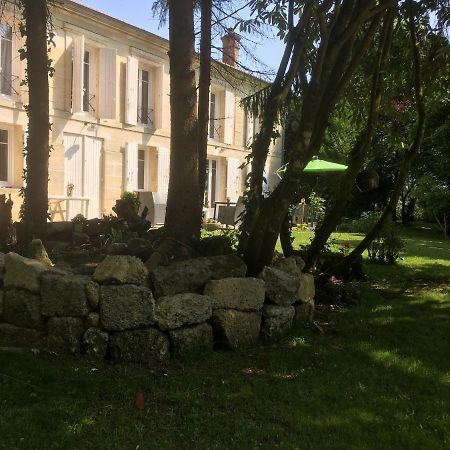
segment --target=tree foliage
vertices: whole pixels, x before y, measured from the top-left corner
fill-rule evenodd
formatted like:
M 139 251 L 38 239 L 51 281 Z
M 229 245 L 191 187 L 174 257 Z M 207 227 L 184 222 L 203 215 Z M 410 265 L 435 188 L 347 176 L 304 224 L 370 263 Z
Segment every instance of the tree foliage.
M 256 0 L 251 3 L 260 16 L 275 23 L 283 22 L 284 26 L 280 28 L 280 36 L 284 38 L 286 46 L 276 77 L 267 90 L 246 103 L 247 109 L 260 110 L 261 129 L 252 146 L 252 169 L 247 198 L 247 207 L 241 229 L 240 251 L 249 266 L 249 273 L 258 273 L 264 265 L 270 262 L 279 232 L 292 200 L 295 196 L 305 165 L 320 150 L 330 117 L 362 59 L 372 44 L 385 12 L 393 5 L 391 1 L 370 2 L 357 2 L 349 0 L 337 1 L 274 2 L 261 0 Z M 292 98 L 299 98 L 300 105 L 295 116 L 291 116 L 286 124 L 286 133 L 292 133 L 291 145 L 287 154 L 288 167 L 282 180 L 266 200 L 262 195 L 262 186 L 264 167 L 271 142 L 277 135 L 277 127 Z M 273 4 L 278 5 L 268 17 L 266 12 Z
M 446 182 L 427 175 L 420 178 L 417 195 L 421 207 L 427 219 L 437 222 L 443 233 L 444 239 L 447 239 L 448 233 L 450 213 L 450 185 Z

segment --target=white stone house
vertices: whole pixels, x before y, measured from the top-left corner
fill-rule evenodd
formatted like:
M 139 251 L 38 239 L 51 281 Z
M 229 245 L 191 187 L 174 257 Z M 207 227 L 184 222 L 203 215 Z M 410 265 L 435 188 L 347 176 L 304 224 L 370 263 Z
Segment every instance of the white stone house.
M 69 219 L 81 212 L 92 218 L 110 213 L 116 199 L 125 191 L 150 191 L 165 195 L 168 187 L 170 151 L 170 130 L 168 41 L 151 33 L 69 0 L 62 0 L 51 10 L 56 46 L 50 51 L 56 73 L 50 80 L 50 120 L 53 124 L 49 140 L 53 147 L 49 167 L 49 191 L 55 220 Z M 249 152 L 248 145 L 258 126 L 257 121 L 245 116 L 239 100 L 260 88 L 264 82 L 233 67 L 233 61 L 225 58 L 225 62 L 215 62 L 211 87 L 207 188 L 205 194 L 205 202 L 211 215 L 214 202 L 229 200 L 234 203 L 242 192 L 246 171 L 239 168 Z M 24 107 L 28 102 L 26 87 L 19 85 L 24 76 L 24 62 L 19 60 L 18 50 L 22 45 L 13 4 L 3 11 L 0 24 L 0 193 L 11 194 L 15 202 L 14 213 L 16 219 L 20 203 L 18 192 L 23 184 L 22 175 L 24 164 L 23 145 L 26 134 L 27 119 Z M 271 150 L 266 169 L 269 190 L 276 182 L 275 170 L 281 165 L 281 150 L 278 141 Z M 236 41 L 225 38 L 227 53 L 238 50 Z M 74 187 L 66 206 L 69 186 Z M 59 212 L 55 206 L 59 204 L 63 206 Z

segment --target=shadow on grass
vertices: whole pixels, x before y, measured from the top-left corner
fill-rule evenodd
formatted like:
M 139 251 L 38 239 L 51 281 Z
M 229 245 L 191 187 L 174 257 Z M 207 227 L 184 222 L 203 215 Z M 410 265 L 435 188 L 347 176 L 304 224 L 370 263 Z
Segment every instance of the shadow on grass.
M 365 291 L 361 305 L 332 315 L 333 324 L 324 335 L 299 330 L 280 343 L 237 353 L 216 353 L 206 359 L 174 364 L 164 369 L 152 371 L 144 368 L 127 366 L 91 365 L 76 359 L 18 355 L 1 355 L 0 391 L 2 418 L 0 422 L 1 448 L 66 448 L 139 449 L 256 448 L 443 448 L 450 445 L 450 431 L 448 426 L 450 389 L 449 360 L 450 312 L 449 291 L 445 289 L 426 291 L 411 289 L 398 294 Z M 136 392 L 143 392 L 147 402 L 142 412 L 133 407 Z
M 364 272 L 373 280 L 381 280 L 389 286 L 394 288 L 400 285 L 421 283 L 421 285 L 448 282 L 450 281 L 450 267 L 438 262 L 421 263 L 420 265 L 410 265 L 401 261 L 394 265 L 371 262 L 366 260 L 364 263 Z

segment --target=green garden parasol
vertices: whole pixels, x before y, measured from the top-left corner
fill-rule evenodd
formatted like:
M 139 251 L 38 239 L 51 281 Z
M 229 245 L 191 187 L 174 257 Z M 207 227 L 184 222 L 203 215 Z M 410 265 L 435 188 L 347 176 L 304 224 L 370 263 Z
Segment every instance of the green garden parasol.
M 315 173 L 338 172 L 342 172 L 346 170 L 348 166 L 344 165 L 335 163 L 324 160 L 317 159 L 313 159 L 306 165 L 303 171 L 305 173 Z M 286 170 L 286 164 L 282 166 L 275 172 L 281 180 L 281 176 Z
M 302 172 L 309 173 L 334 172 L 342 172 L 346 170 L 348 166 L 344 165 L 335 163 L 324 160 L 316 159 L 312 159 L 306 166 Z

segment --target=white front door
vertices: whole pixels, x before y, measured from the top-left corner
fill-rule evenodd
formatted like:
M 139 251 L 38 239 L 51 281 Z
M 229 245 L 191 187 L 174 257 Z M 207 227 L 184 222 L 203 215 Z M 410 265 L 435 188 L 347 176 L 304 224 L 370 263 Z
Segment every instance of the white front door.
M 99 217 L 100 213 L 100 179 L 101 157 L 101 149 L 102 143 L 101 139 L 86 136 L 71 134 L 64 134 L 65 160 L 65 196 L 71 193 L 72 200 L 68 201 L 69 209 L 66 216 L 70 220 L 77 214 L 87 215 L 88 219 Z M 88 199 L 86 214 L 86 200 L 77 200 L 77 198 Z

